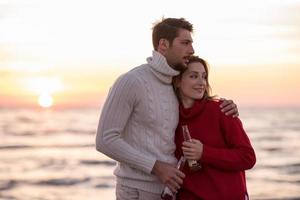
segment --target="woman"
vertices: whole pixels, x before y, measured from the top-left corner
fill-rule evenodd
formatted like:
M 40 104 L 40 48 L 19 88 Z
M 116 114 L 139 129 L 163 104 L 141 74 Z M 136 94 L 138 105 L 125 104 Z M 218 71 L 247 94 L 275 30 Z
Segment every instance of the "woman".
M 175 78 L 173 83 L 175 91 L 180 101 L 180 115 L 179 124 L 176 131 L 175 141 L 177 148 L 175 154 L 178 159 L 183 155 L 188 159 L 197 161 L 201 165 L 201 169 L 197 171 L 192 171 L 186 164 L 183 170 L 186 176 L 183 183 L 182 187 L 178 192 L 177 199 L 182 200 L 243 200 L 248 199 L 245 174 L 245 170 L 252 168 L 256 161 L 255 155 L 254 151 L 239 119 L 224 115 L 219 109 L 220 101 L 217 100 L 210 96 L 210 86 L 208 80 L 208 68 L 206 62 L 199 57 L 193 56 L 190 60 L 188 66 L 185 71 Z M 184 141 L 182 130 L 182 125 L 187 125 L 189 129 L 192 138 L 191 142 Z

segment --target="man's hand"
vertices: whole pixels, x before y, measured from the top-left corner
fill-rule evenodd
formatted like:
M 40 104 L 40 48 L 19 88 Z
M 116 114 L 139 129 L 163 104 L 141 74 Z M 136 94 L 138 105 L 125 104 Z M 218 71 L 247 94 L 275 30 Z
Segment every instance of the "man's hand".
M 223 101 L 220 105 L 221 111 L 225 113 L 225 115 L 232 115 L 232 117 L 238 117 L 239 115 L 238 109 L 236 104 L 231 100 L 227 100 L 227 99 L 222 98 L 219 100 Z
M 152 170 L 152 173 L 156 175 L 161 181 L 163 183 L 167 186 L 168 186 L 170 190 L 175 194 L 180 187 L 180 186 L 183 182 L 183 178 L 185 177 L 184 173 L 179 170 L 174 166 L 173 166 L 170 164 L 163 162 L 157 160 Z
M 193 138 L 191 142 L 187 141 L 183 142 L 182 147 L 183 153 L 186 158 L 190 160 L 195 160 L 199 161 L 202 156 L 203 150 L 203 144 L 198 140 L 194 139 Z

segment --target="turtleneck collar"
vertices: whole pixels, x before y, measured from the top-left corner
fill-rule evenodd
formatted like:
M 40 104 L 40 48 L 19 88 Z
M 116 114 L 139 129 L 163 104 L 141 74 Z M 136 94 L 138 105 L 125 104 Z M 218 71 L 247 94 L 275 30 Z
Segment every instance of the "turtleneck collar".
M 168 64 L 165 57 L 163 55 L 156 51 L 153 51 L 152 53 L 152 57 L 147 58 L 147 61 L 150 66 L 151 66 L 151 70 L 158 79 L 163 82 L 167 84 L 171 84 L 172 82 L 172 77 L 177 75 L 180 73 L 168 65 Z
M 195 100 L 195 101 L 192 107 L 188 108 L 184 108 L 181 102 L 179 108 L 180 116 L 181 118 L 185 119 L 189 119 L 194 117 L 200 114 L 201 114 L 204 109 L 206 104 L 209 101 L 205 99 L 201 100 Z

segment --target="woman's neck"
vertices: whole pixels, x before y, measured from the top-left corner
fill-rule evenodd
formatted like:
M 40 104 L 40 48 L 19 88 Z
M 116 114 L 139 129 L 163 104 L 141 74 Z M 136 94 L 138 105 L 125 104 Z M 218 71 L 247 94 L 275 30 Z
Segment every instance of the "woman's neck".
M 182 97 L 181 100 L 184 108 L 191 108 L 194 104 L 195 100 L 194 99 Z

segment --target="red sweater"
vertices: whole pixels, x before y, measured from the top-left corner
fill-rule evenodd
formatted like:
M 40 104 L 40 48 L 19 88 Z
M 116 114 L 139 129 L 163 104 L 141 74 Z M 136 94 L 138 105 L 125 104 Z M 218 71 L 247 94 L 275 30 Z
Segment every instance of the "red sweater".
M 252 168 L 256 161 L 255 153 L 243 128 L 241 121 L 237 118 L 223 114 L 219 108 L 220 102 L 209 100 L 197 100 L 192 108 L 184 109 L 180 104 L 180 113 L 179 124 L 176 130 L 175 143 L 176 141 L 176 157 L 179 158 L 182 154 L 182 141 L 183 143 L 182 125 L 188 125 L 190 132 L 192 138 L 200 140 L 203 144 L 203 154 L 199 161 L 203 167 L 197 172 L 192 172 L 186 164 L 183 170 L 186 175 L 182 188 L 178 194 L 178 200 L 245 200 L 245 194 L 247 194 L 245 170 Z

